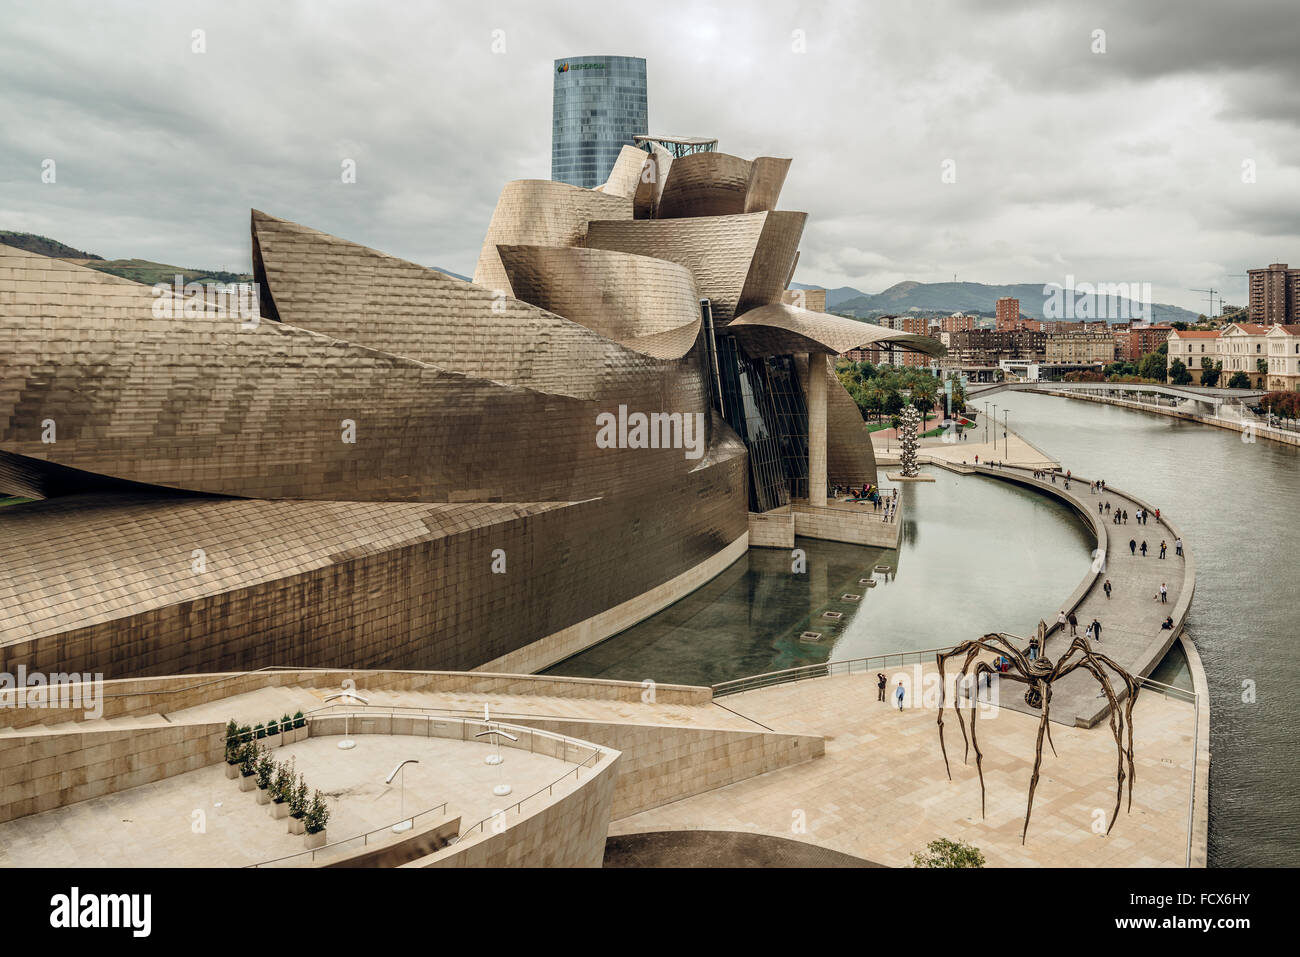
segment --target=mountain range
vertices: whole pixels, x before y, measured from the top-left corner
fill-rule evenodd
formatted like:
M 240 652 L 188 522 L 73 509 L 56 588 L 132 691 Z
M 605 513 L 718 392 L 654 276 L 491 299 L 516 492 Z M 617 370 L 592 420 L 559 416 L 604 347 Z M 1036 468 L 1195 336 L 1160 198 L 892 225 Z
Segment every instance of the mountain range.
M 1073 299 L 1075 314 L 1049 317 L 1043 313 L 1051 297 L 1043 292 L 1045 284 L 1024 283 L 996 285 L 971 282 L 926 283 L 905 280 L 875 295 L 847 286 L 827 290 L 827 309 L 836 313 L 862 318 L 880 315 L 897 315 L 912 312 L 927 314 L 949 314 L 957 311 L 994 315 L 998 297 L 1019 298 L 1021 314 L 1033 319 L 1064 318 L 1102 318 L 1106 311 L 1107 298 L 1074 291 L 1074 296 L 1064 296 L 1066 303 Z M 1169 304 L 1152 303 L 1150 319 L 1154 322 L 1181 321 L 1195 323 L 1198 313 Z M 1120 307 L 1125 311 L 1117 315 L 1112 315 L 1110 321 L 1127 321 L 1125 316 L 1137 315 L 1139 308 L 1123 298 L 1110 302 L 1112 314 Z M 794 288 L 824 288 L 800 283 L 791 283 Z

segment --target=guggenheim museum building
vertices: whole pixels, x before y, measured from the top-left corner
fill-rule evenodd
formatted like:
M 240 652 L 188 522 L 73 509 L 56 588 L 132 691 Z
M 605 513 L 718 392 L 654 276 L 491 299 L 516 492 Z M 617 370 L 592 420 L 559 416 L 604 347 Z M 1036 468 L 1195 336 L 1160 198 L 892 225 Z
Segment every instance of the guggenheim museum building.
M 534 672 L 645 618 L 707 581 L 753 546 L 791 544 L 797 533 L 892 545 L 897 527 L 853 531 L 850 513 L 827 506 L 827 487 L 876 482 L 876 467 L 863 419 L 834 374 L 832 356 L 881 340 L 935 354 L 938 342 L 817 311 L 813 293 L 789 290 L 807 214 L 777 208 L 790 160 L 700 152 L 677 158 L 657 146 L 623 148 L 606 182 L 592 189 L 555 181 L 512 181 L 501 191 L 471 283 L 254 209 L 250 223 L 258 308 L 252 317 L 56 259 L 0 245 L 0 495 L 32 500 L 0 509 L 0 672 L 98 672 L 109 678 L 290 666 Z

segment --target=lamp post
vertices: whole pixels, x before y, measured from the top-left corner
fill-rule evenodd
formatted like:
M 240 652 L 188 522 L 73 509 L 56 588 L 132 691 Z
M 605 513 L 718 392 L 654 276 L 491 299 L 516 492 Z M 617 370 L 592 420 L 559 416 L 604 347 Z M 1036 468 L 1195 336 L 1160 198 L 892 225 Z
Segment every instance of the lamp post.
M 489 765 L 499 765 L 503 763 L 503 758 L 500 753 L 499 739 L 503 736 L 509 740 L 518 741 L 518 737 L 500 729 L 487 724 L 484 730 L 475 734 L 476 738 L 492 735 L 495 746 L 494 753 L 489 755 L 485 758 L 485 763 Z M 494 786 L 493 793 L 498 796 L 504 796 L 509 794 L 512 787 L 504 782 Z M 488 722 L 489 712 L 485 704 L 484 722 Z
M 405 759 L 396 766 L 384 782 L 386 785 L 391 783 L 394 777 L 400 772 L 402 772 L 400 806 L 403 819 L 392 826 L 391 830 L 397 834 L 413 828 L 413 819 L 406 819 L 404 812 L 404 767 L 411 763 L 419 763 L 417 759 Z
M 345 692 L 341 692 L 326 696 L 323 700 L 326 702 L 339 698 L 349 698 L 360 702 L 364 705 L 368 706 L 368 700 L 354 692 L 349 691 Z M 349 750 L 355 747 L 355 741 L 351 739 L 349 734 L 350 726 L 350 715 L 345 715 L 345 732 L 344 739 L 338 743 L 337 748 L 344 750 Z
M 996 429 L 997 425 L 996 421 L 997 413 L 997 406 L 995 402 L 992 406 L 993 410 L 992 420 L 992 427 L 993 451 L 996 455 Z
M 1003 436 L 1004 442 L 1004 453 L 1009 456 L 1009 410 L 1004 409 L 1004 432 Z

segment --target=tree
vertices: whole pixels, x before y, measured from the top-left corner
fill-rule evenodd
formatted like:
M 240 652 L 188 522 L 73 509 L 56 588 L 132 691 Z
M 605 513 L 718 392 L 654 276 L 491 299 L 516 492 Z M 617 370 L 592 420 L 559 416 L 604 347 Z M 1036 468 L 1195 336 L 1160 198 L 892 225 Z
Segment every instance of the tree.
M 1175 321 L 1171 323 L 1173 328 L 1177 330 L 1184 331 L 1189 328 L 1188 323 L 1184 321 Z
M 1169 366 L 1169 382 L 1176 385 L 1186 385 L 1191 383 L 1193 377 L 1181 359 L 1175 358 Z
M 1237 389 L 1248 389 L 1252 386 L 1249 376 L 1243 371 L 1236 371 L 1228 381 L 1228 388 Z
M 924 854 L 912 853 L 912 867 L 921 868 L 983 868 L 986 859 L 977 848 L 964 842 L 955 842 L 942 838 L 930 842 Z
M 1137 374 L 1144 378 L 1148 378 L 1161 382 L 1166 379 L 1166 358 L 1158 351 L 1142 355 L 1137 368 Z
M 1216 362 L 1208 356 L 1202 356 L 1201 361 L 1201 376 L 1200 385 L 1207 387 L 1213 387 L 1217 385 L 1222 371 L 1222 362 Z
M 1258 358 L 1256 362 L 1256 369 L 1258 373 L 1265 374 L 1268 372 L 1268 360 L 1265 358 Z

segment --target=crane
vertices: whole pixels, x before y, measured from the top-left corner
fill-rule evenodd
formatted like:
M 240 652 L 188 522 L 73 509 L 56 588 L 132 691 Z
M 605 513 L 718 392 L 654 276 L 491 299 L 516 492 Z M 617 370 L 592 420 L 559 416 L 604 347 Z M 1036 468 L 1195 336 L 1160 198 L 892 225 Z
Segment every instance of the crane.
M 1206 289 L 1191 289 L 1188 291 L 1197 291 L 1209 294 L 1210 310 L 1209 318 L 1214 318 L 1214 300 L 1215 296 L 1219 291 L 1213 288 Z

